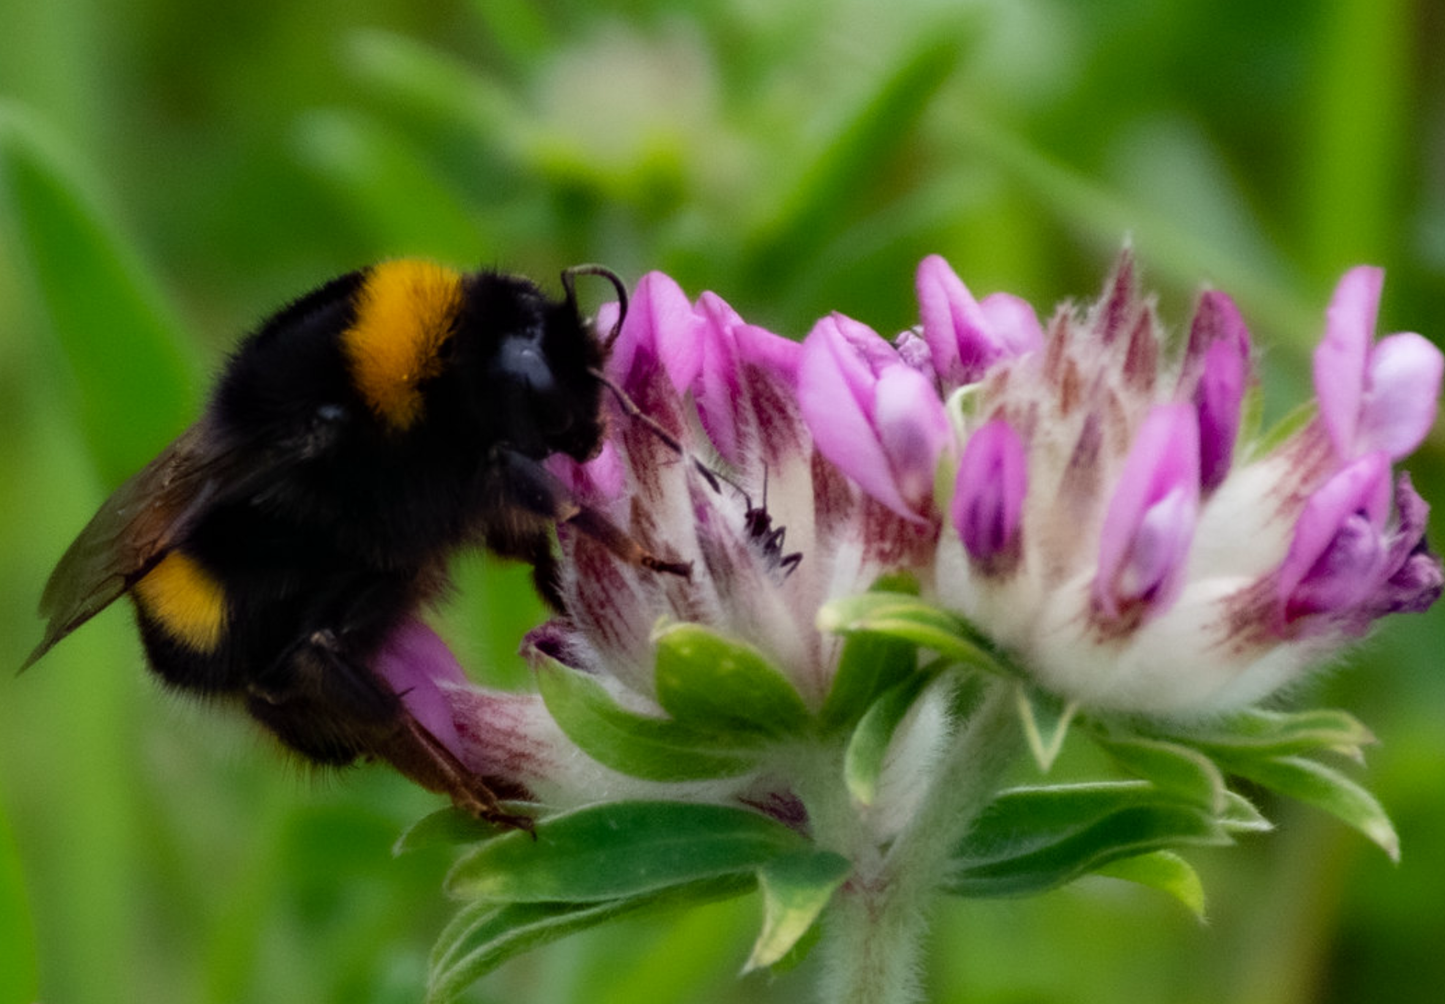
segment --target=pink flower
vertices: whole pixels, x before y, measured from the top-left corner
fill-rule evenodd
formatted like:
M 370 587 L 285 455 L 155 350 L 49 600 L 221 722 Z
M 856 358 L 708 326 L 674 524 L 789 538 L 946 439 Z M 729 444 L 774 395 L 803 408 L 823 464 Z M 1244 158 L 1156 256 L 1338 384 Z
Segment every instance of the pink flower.
M 1347 461 L 1374 450 L 1383 450 L 1393 461 L 1409 454 L 1418 446 L 1435 421 L 1442 378 L 1442 355 L 1429 341 L 1414 333 L 1394 334 L 1374 343 L 1375 325 L 1383 279 L 1383 269 L 1361 266 L 1350 270 L 1339 282 L 1328 308 L 1325 336 L 1314 355 L 1314 381 L 1323 420 L 1338 456 Z
M 872 496 L 902 517 L 922 524 L 932 508 L 932 492 L 938 459 L 952 437 L 941 401 L 928 378 L 901 359 L 898 352 L 867 327 L 837 313 L 817 323 L 804 342 L 797 383 L 798 404 L 820 452 Z
M 1043 346 L 1043 334 L 1033 308 L 1025 301 L 1009 294 L 995 293 L 978 302 L 942 257 L 931 255 L 922 260 L 917 270 L 916 283 L 924 338 L 930 348 L 935 369 L 945 386 L 953 387 L 973 382 L 1000 359 L 1026 354 Z
M 1002 573 L 1017 562 L 1020 552 L 1020 532 L 1024 502 L 1028 489 L 1027 452 L 1022 440 L 1004 420 L 994 419 L 980 427 L 969 439 L 960 462 L 950 513 L 953 524 L 972 560 L 989 572 Z

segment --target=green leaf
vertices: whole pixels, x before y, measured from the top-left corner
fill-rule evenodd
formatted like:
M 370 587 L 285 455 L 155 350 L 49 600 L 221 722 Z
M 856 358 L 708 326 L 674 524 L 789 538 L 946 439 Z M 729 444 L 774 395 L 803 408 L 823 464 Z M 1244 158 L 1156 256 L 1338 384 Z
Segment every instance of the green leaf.
M 795 735 L 807 727 L 811 719 L 807 707 L 790 681 L 753 647 L 722 636 L 699 624 L 684 622 L 666 626 L 655 633 L 656 655 L 655 684 L 659 703 L 681 725 L 721 736 L 780 738 Z
M 442 933 L 432 953 L 427 999 L 432 1004 L 443 1004 L 453 1000 L 472 983 L 508 959 L 537 946 L 624 915 L 648 909 L 700 903 L 740 895 L 752 889 L 752 876 L 731 876 L 697 882 L 651 894 L 596 903 L 513 903 L 501 905 L 484 900 L 465 905 Z
M 478 846 L 459 861 L 446 881 L 453 896 L 509 902 L 577 901 L 593 902 L 639 895 L 701 879 L 749 871 L 807 845 L 804 837 L 767 816 L 748 810 L 719 805 L 672 802 L 612 802 L 580 809 L 539 822 L 534 836 L 515 830 Z
M 1345 712 L 1329 708 L 1289 713 L 1249 709 L 1198 732 L 1181 733 L 1176 738 L 1209 751 L 1219 751 L 1232 757 L 1249 756 L 1280 757 L 1328 749 L 1359 760 L 1361 747 L 1375 743 L 1374 734 L 1357 719 Z
M 1205 895 L 1202 882 L 1193 867 L 1179 855 L 1169 851 L 1156 851 L 1119 859 L 1095 869 L 1095 874 L 1125 880 L 1163 892 L 1180 902 L 1201 921 L 1205 918 Z
M 25 257 L 37 285 L 59 347 L 75 383 L 75 401 L 89 449 L 107 483 L 119 484 L 184 429 L 198 410 L 196 370 L 190 344 L 155 279 L 120 236 L 85 183 L 72 155 L 19 107 L 0 102 L 0 206 L 14 248 Z
M 905 678 L 918 667 L 917 646 L 905 640 L 868 633 L 858 633 L 846 638 L 840 652 L 831 687 L 819 716 L 825 731 L 852 727 L 882 693 Z M 896 574 L 881 576 L 870 588 L 870 592 L 886 592 L 918 595 L 918 585 L 911 577 Z
M 897 727 L 916 701 L 926 685 L 937 675 L 917 671 L 885 693 L 868 709 L 851 736 L 845 752 L 844 777 L 851 797 L 861 806 L 870 806 L 876 794 L 877 783 L 889 747 Z
M 1128 771 L 1155 784 L 1158 788 L 1206 809 L 1216 815 L 1224 811 L 1226 786 L 1223 775 L 1213 761 L 1198 751 L 1168 741 L 1133 737 L 1123 738 L 1095 735 L 1094 740 Z
M 427 815 L 405 830 L 393 845 L 392 852 L 396 856 L 433 846 L 449 846 L 474 843 L 496 836 L 505 831 L 503 827 L 486 822 L 467 812 L 449 806 Z
M 744 972 L 773 965 L 786 957 L 810 930 L 838 887 L 843 883 L 851 871 L 851 862 L 834 852 L 809 849 L 775 858 L 759 869 L 758 877 L 763 896 L 765 913 L 764 926 L 744 968 Z
M 533 653 L 539 690 L 550 713 L 570 739 L 592 758 L 613 769 L 635 777 L 659 781 L 684 781 L 736 776 L 754 768 L 755 760 L 735 749 L 723 750 L 716 735 L 702 733 L 672 720 L 650 717 L 621 707 L 596 679 L 539 653 Z
M 1185 803 L 1145 782 L 1108 783 L 1021 788 L 1003 792 L 983 813 L 970 833 L 955 851 L 944 889 L 959 895 L 980 897 L 1032 894 L 1057 887 L 1119 859 L 1179 846 L 1227 844 L 1230 839 L 1215 818 L 1197 806 Z
M 1226 790 L 1223 811 L 1216 816 L 1225 830 L 1230 833 L 1259 833 L 1272 831 L 1275 827 L 1259 810 L 1252 802 L 1236 792 Z
M 1028 746 L 1040 770 L 1047 774 L 1061 750 L 1078 707 L 1074 702 L 1062 703 L 1052 696 L 1020 686 L 1016 688 L 1017 709 Z
M 817 614 L 816 625 L 820 631 L 848 636 L 863 633 L 887 636 L 933 650 L 952 663 L 1001 673 L 1006 671 L 990 650 L 988 641 L 964 619 L 912 595 L 886 592 L 870 592 L 836 599 L 825 604 Z
M 1282 757 L 1273 759 L 1259 758 L 1223 759 L 1221 764 L 1229 771 L 1285 796 L 1313 805 L 1335 816 L 1359 831 L 1376 844 L 1394 861 L 1399 860 L 1399 838 L 1383 807 L 1368 791 L 1341 773 L 1316 761 L 1298 757 Z

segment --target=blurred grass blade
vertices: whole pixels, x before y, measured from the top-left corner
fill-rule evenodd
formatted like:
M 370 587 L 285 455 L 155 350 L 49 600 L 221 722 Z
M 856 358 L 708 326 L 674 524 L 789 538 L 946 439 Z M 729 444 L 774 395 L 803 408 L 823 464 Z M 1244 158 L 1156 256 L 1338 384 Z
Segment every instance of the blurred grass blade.
M 325 181 L 325 190 L 340 201 L 345 212 L 378 249 L 390 256 L 416 254 L 469 263 L 477 258 L 479 249 L 497 246 L 497 237 L 488 235 L 483 221 L 466 203 L 463 195 L 416 155 L 415 150 L 369 118 L 348 112 L 317 110 L 302 117 L 295 128 L 295 144 L 301 160 Z
M 24 887 L 19 855 L 4 813 L 0 810 L 0 1004 L 33 1001 L 38 994 L 38 980 L 35 937 Z
M 100 208 L 75 159 L 35 118 L 14 104 L 0 103 L 0 207 L 12 244 L 20 250 L 31 271 L 62 354 L 75 381 L 75 402 L 90 451 L 107 484 L 117 485 L 170 441 L 193 419 L 198 405 L 195 361 L 184 333 L 152 276 Z
M 816 258 L 813 253 L 843 227 L 844 207 L 855 206 L 860 195 L 908 147 L 907 141 L 936 95 L 972 46 L 966 34 L 955 29 L 931 35 L 917 43 L 914 49 L 868 98 L 855 107 L 835 136 L 799 174 L 772 217 L 752 239 L 743 285 L 762 298 L 787 290 L 801 268 Z

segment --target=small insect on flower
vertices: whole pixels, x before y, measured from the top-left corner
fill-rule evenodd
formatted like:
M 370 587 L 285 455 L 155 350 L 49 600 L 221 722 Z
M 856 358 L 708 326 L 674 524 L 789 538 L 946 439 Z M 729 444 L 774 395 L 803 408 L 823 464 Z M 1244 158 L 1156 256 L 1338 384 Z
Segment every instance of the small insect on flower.
M 528 280 L 487 270 L 464 274 L 422 261 L 398 260 L 343 275 L 284 308 L 243 341 L 225 369 L 200 420 L 110 496 L 60 560 L 40 601 L 47 631 L 25 666 L 122 595 L 130 594 L 151 667 L 167 683 L 183 691 L 238 703 L 291 749 L 324 766 L 380 757 L 426 788 L 449 795 L 458 806 L 492 822 L 528 828 L 531 820 L 503 812 L 497 797 L 522 794 L 514 784 L 479 776 L 460 762 L 428 703 L 429 675 L 414 665 L 418 658 L 451 658 L 416 616 L 446 585 L 446 558 L 467 545 L 530 562 L 542 593 L 557 603 L 551 529 L 568 522 L 632 566 L 686 576 L 687 565 L 660 559 L 596 510 L 582 504 L 541 462 L 553 453 L 587 461 L 604 442 L 602 366 L 611 347 L 579 315 L 573 284 L 578 274 L 597 274 L 611 281 L 625 307 L 625 288 L 613 272 L 583 265 L 561 274 L 566 298 L 554 301 Z

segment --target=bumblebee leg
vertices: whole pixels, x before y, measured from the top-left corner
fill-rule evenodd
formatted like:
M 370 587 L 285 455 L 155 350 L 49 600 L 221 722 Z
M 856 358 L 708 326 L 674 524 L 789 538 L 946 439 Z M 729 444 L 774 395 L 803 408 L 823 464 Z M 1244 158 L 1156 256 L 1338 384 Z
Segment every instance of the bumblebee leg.
M 291 748 L 323 764 L 347 764 L 359 756 L 382 758 L 411 780 L 429 790 L 449 796 L 457 807 L 476 817 L 503 826 L 532 830 L 531 819 L 503 811 L 492 784 L 468 768 L 409 712 L 400 697 L 365 664 L 348 651 L 345 634 L 319 628 L 293 644 L 281 658 L 289 663 L 268 676 L 289 681 L 285 689 L 253 687 L 247 701 L 250 713 Z
M 591 537 L 625 562 L 658 572 L 690 577 L 691 563 L 664 560 L 656 556 L 600 511 L 580 503 L 565 485 L 536 460 L 514 451 L 500 450 L 503 472 L 503 480 L 514 504 L 553 523 L 566 523 Z M 509 549 L 506 541 L 489 540 L 489 545 L 500 553 L 531 559 L 535 555 L 528 549 L 519 550 Z

